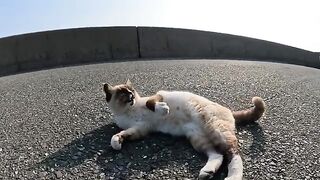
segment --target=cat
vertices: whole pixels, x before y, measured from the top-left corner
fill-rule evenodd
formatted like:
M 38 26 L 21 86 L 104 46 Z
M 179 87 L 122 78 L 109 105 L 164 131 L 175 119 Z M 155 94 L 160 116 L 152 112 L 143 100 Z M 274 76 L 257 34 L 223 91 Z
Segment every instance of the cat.
M 120 150 L 124 141 L 138 139 L 143 137 L 152 132 L 158 132 L 167 133 L 176 136 L 185 136 L 190 142 L 194 149 L 207 155 L 208 159 L 204 167 L 200 170 L 199 179 L 206 179 L 211 178 L 221 165 L 224 157 L 228 157 L 228 172 L 226 180 L 238 180 L 242 179 L 243 173 L 243 163 L 239 153 L 238 141 L 235 135 L 235 126 L 239 124 L 246 124 L 258 120 L 263 114 L 266 108 L 264 101 L 259 97 L 252 97 L 253 108 L 245 110 L 233 112 L 229 109 L 211 101 L 203 97 L 190 92 L 178 91 L 158 91 L 155 95 L 148 97 L 140 97 L 138 93 L 134 88 L 129 79 L 126 83 L 114 86 L 105 83 L 103 87 L 108 105 L 114 116 L 115 123 L 124 130 L 114 135 L 113 135 L 110 142 L 113 149 Z

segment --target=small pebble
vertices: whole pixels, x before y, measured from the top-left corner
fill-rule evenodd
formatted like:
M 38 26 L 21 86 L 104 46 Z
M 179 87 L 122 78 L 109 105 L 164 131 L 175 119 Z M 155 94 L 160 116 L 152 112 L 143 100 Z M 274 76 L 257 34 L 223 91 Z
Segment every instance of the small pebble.
M 100 175 L 100 178 L 104 178 L 105 177 L 105 173 L 100 173 L 99 177 Z
M 130 162 L 129 162 L 126 167 L 129 168 L 130 168 L 130 167 L 132 163 Z
M 55 177 L 59 179 L 62 178 L 63 174 L 62 175 L 61 171 L 56 171 L 55 174 L 57 176 Z
M 46 177 L 48 173 L 46 172 L 40 172 L 39 175 L 41 177 Z
M 85 150 L 85 147 L 81 146 L 77 148 L 79 149 L 78 150 L 82 151 Z

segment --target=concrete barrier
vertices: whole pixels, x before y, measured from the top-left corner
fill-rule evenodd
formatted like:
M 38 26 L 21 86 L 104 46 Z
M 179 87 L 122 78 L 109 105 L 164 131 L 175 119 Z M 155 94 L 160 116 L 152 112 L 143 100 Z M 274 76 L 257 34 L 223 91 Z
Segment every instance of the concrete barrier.
M 210 58 L 258 60 L 297 64 L 312 67 L 320 68 L 319 53 L 312 52 L 279 44 L 261 40 L 244 37 L 211 32 L 181 29 L 146 27 L 99 27 L 95 28 L 84 28 L 60 30 L 42 32 L 13 36 L 0 39 L 0 75 L 12 74 L 17 72 L 34 70 L 59 66 L 123 59 L 129 60 L 134 59 L 167 58 Z
M 105 61 L 116 59 L 135 59 L 139 57 L 137 32 L 135 27 L 111 27 L 109 28 L 88 28 L 72 29 L 43 32 L 27 34 L 4 38 L 0 39 L 0 75 L 45 68 L 55 67 L 56 66 Z
M 285 63 L 289 63 L 313 67 L 320 68 L 320 63 L 318 55 L 316 53 L 288 46 L 271 42 L 245 37 L 226 34 L 209 32 L 180 29 L 164 28 L 140 27 L 139 26 L 140 54 L 142 58 L 168 58 L 166 57 L 175 58 L 211 58 L 234 59 L 259 60 L 280 62 Z

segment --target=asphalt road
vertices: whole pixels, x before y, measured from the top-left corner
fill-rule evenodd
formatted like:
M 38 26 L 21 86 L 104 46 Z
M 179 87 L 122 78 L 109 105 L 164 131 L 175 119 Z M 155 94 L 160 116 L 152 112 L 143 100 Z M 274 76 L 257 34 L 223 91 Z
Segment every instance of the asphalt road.
M 236 110 L 251 107 L 251 97 L 260 96 L 264 98 L 268 107 L 266 114 L 257 124 L 239 128 L 237 133 L 240 141 L 246 179 L 320 179 L 320 70 L 292 65 L 237 61 L 219 61 L 189 60 L 187 61 L 149 61 L 108 63 L 52 69 L 3 77 L 0 78 L 0 179 L 156 179 L 195 179 L 200 169 L 206 162 L 206 157 L 194 151 L 185 139 L 161 134 L 154 134 L 143 140 L 126 143 L 121 152 L 113 151 L 109 144 L 111 136 L 120 130 L 112 123 L 112 117 L 105 103 L 102 83 L 107 82 L 114 84 L 123 83 L 129 77 L 142 95 L 149 95 L 161 89 L 172 90 L 186 90 L 194 92 Z M 223 167 L 217 177 L 218 180 L 225 175 Z

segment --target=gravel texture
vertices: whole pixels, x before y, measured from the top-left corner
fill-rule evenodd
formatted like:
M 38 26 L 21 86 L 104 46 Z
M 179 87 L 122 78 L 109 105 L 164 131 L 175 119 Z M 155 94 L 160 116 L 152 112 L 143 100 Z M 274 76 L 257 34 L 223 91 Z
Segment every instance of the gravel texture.
M 111 136 L 120 130 L 112 123 L 112 116 L 105 103 L 102 83 L 107 82 L 114 84 L 124 83 L 126 79 L 130 78 L 142 95 L 150 95 L 160 89 L 175 90 L 186 90 L 194 92 L 235 110 L 251 107 L 250 99 L 254 96 L 262 96 L 266 101 L 268 108 L 264 116 L 258 123 L 238 128 L 238 134 L 244 165 L 245 179 L 320 179 L 320 70 L 292 65 L 238 61 L 197 60 L 171 61 L 148 61 L 108 63 L 52 69 L 3 77 L 0 78 L 0 179 L 186 179 L 195 179 L 206 160 L 205 156 L 194 151 L 186 139 L 162 134 L 153 134 L 143 140 L 125 143 L 121 151 L 113 151 L 109 144 Z M 226 172 L 224 165 L 217 175 L 216 179 L 222 179 Z

